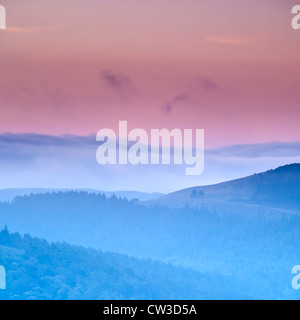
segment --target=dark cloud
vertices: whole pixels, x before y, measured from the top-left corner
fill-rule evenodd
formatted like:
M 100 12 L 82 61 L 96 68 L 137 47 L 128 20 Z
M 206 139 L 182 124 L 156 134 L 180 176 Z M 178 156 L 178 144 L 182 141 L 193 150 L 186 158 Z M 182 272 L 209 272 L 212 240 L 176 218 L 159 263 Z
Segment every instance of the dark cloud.
M 40 148 L 59 147 L 63 149 L 68 148 L 76 148 L 77 150 L 95 148 L 100 144 L 96 140 L 96 136 L 92 135 L 88 136 L 66 135 L 58 136 L 46 135 L 31 133 L 22 134 L 4 133 L 0 135 L 0 149 L 1 159 L 5 158 L 5 153 L 3 151 L 8 149 L 13 150 L 17 153 L 23 150 L 30 150 L 35 147 L 41 150 Z M 227 157 L 241 157 L 245 158 L 266 157 L 296 157 L 300 156 L 300 142 L 269 142 L 271 143 L 249 144 L 244 144 L 232 145 L 216 148 L 206 150 L 206 156 Z M 172 99 L 178 101 L 187 99 L 184 95 L 178 96 Z
M 114 89 L 120 89 L 125 88 L 131 85 L 131 81 L 129 77 L 126 75 L 116 73 L 109 70 L 104 70 L 99 74 L 99 78 L 105 82 L 108 85 Z
M 201 86 L 204 90 L 209 91 L 217 90 L 219 88 L 218 84 L 215 83 L 215 82 L 208 78 L 201 76 L 200 78 L 199 76 L 199 81 L 201 85 Z
M 172 110 L 178 102 L 186 101 L 188 99 L 188 95 L 184 94 L 181 94 L 176 96 L 170 101 L 169 101 L 162 106 L 162 109 L 166 112 L 168 113 L 172 111 Z
M 46 135 L 31 133 L 21 134 L 5 133 L 0 135 L 0 150 L 6 145 L 29 145 L 38 147 L 41 146 L 57 146 L 66 147 L 81 146 L 95 144 L 95 140 L 96 140 L 95 136 L 86 136 L 66 135 L 58 136 Z

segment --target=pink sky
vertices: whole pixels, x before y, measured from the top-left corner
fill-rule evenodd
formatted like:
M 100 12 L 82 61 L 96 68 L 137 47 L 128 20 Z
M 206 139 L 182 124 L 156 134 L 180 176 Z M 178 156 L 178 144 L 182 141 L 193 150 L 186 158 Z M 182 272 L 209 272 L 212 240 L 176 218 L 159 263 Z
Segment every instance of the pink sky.
M 206 143 L 209 147 L 239 143 L 253 143 L 271 141 L 294 141 L 300 138 L 300 32 L 291 28 L 291 8 L 300 1 L 278 0 L 159 0 L 84 0 L 42 0 L 1 0 L 7 11 L 7 30 L 0 30 L 0 113 L 0 132 L 32 132 L 58 135 L 68 133 L 84 135 L 94 133 L 105 127 L 116 129 L 119 120 L 127 120 L 130 128 L 140 127 L 149 130 L 153 128 L 204 128 L 206 132 Z

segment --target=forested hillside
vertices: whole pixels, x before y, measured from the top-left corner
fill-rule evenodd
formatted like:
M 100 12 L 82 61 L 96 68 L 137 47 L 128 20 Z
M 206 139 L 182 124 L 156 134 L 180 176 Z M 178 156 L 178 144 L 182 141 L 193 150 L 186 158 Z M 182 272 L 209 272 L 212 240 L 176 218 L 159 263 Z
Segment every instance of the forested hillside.
M 230 281 L 223 283 L 222 287 L 230 287 L 232 283 L 237 282 L 236 291 L 252 297 L 271 298 L 295 298 L 299 293 L 291 288 L 292 266 L 299 264 L 300 230 L 300 219 L 298 215 L 261 209 L 244 212 L 240 206 L 240 215 L 225 209 L 216 212 L 209 210 L 186 207 L 179 209 L 174 209 L 163 207 L 147 207 L 125 199 L 109 198 L 99 195 L 72 192 L 70 193 L 57 193 L 16 198 L 12 203 L 1 203 L 0 208 L 0 221 L 14 232 L 27 233 L 53 241 L 66 241 L 70 243 L 142 258 L 148 258 L 192 268 L 203 273 L 208 272 L 214 275 L 230 276 Z
M 249 297 L 240 292 L 236 283 L 217 275 L 205 274 L 149 260 L 140 260 L 119 254 L 109 253 L 69 245 L 65 243 L 51 243 L 26 235 L 22 238 L 19 233 L 11 234 L 5 229 L 0 232 L 0 263 L 5 266 L 7 273 L 7 290 L 0 290 L 0 299 L 144 299 L 187 299 L 230 298 Z
M 294 164 L 286 165 L 273 170 L 269 170 L 265 172 L 234 180 L 213 185 L 194 187 L 178 191 L 147 202 L 152 205 L 159 205 L 177 207 L 184 206 L 187 202 L 190 206 L 217 208 L 226 206 L 234 210 L 234 204 L 238 207 L 242 205 L 246 208 L 255 205 L 264 206 L 269 208 L 300 212 L 300 164 L 296 163 Z

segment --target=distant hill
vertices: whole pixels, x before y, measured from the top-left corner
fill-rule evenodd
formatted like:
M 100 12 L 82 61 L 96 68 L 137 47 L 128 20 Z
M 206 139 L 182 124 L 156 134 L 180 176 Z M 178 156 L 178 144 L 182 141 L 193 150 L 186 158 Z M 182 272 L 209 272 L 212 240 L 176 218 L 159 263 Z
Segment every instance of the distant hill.
M 104 253 L 100 251 L 57 243 L 50 244 L 44 240 L 33 238 L 28 235 L 22 237 L 18 234 L 11 234 L 5 229 L 0 232 L 0 262 L 6 269 L 7 290 L 0 290 L 0 300 L 14 300 L 18 299 L 45 300 L 90 299 L 94 300 L 121 299 L 145 299 L 149 300 L 156 299 L 231 299 L 250 298 L 240 292 L 235 283 L 221 276 L 204 274 L 185 268 L 176 267 L 163 263 L 146 260 L 141 260 L 114 253 Z
M 0 189 L 0 202 L 7 201 L 11 201 L 15 198 L 19 196 L 23 196 L 33 194 L 43 194 L 55 192 L 59 192 L 78 191 L 78 192 L 83 191 L 93 194 L 105 194 L 108 198 L 114 194 L 116 197 L 127 198 L 128 200 L 137 199 L 140 201 L 145 201 L 161 197 L 164 194 L 158 193 L 148 193 L 133 191 L 105 191 L 93 189 L 59 189 L 51 188 L 53 189 L 37 188 L 12 188 L 10 189 Z
M 163 197 L 146 202 L 146 204 L 159 205 L 163 205 L 175 207 L 179 206 L 190 205 L 199 207 L 204 206 L 220 205 L 225 204 L 231 206 L 243 204 L 248 206 L 259 205 L 285 210 L 300 211 L 300 164 L 290 164 L 273 170 L 239 179 L 213 185 L 195 187 L 182 190 L 163 196 Z
M 151 259 L 195 269 L 202 274 L 208 273 L 216 276 L 229 277 L 227 281 L 220 282 L 217 288 L 226 298 L 223 288 L 233 287 L 235 293 L 242 292 L 251 297 L 269 299 L 294 298 L 300 293 L 291 288 L 291 268 L 299 263 L 299 251 L 300 215 L 289 213 L 284 210 L 271 209 L 265 206 L 249 206 L 237 204 L 236 214 L 232 214 L 232 206 L 223 204 L 210 208 L 192 208 L 188 206 L 173 208 L 165 206 L 145 206 L 133 201 L 84 192 L 56 192 L 14 198 L 12 202 L 0 203 L 0 228 L 6 224 L 12 231 L 39 237 L 52 241 L 59 241 L 147 259 Z M 21 254 L 25 260 L 36 256 L 40 251 L 34 251 L 35 242 L 29 239 L 32 250 L 26 248 Z M 27 270 L 36 270 L 35 266 L 48 257 L 42 254 L 38 258 L 34 258 Z M 62 253 L 58 259 L 64 260 L 66 253 L 60 246 Z M 152 277 L 163 283 L 163 279 L 151 273 Z M 10 251 L 5 251 L 3 257 L 10 257 Z M 161 272 L 155 264 L 153 268 Z M 212 290 L 209 295 L 215 297 Z M 13 248 L 21 249 L 16 244 Z M 12 263 L 17 259 L 13 256 Z M 69 263 L 64 269 L 70 268 Z M 56 277 L 59 282 L 62 277 Z M 233 283 L 239 283 L 235 288 Z M 66 283 L 63 277 L 62 284 Z M 179 275 L 177 281 L 181 282 Z M 7 242 L 2 243 L 7 247 Z M 197 283 L 190 287 L 196 287 Z

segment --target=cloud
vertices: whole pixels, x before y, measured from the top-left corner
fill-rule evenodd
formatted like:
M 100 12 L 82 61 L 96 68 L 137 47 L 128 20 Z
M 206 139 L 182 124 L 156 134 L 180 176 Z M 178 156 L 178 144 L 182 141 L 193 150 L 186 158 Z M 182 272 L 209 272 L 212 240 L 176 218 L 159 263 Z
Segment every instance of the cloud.
M 99 75 L 99 79 L 103 80 L 108 86 L 112 88 L 117 90 L 125 88 L 130 86 L 131 85 L 131 81 L 129 77 L 126 75 L 116 73 L 109 70 L 103 70 Z
M 293 142 L 289 143 L 277 142 L 261 144 L 235 145 L 211 149 L 207 149 L 205 153 L 205 169 L 202 176 L 185 176 L 184 172 L 186 165 L 158 165 L 134 166 L 130 165 L 100 166 L 96 160 L 96 151 L 99 145 L 94 136 L 77 136 L 73 135 L 55 136 L 36 134 L 18 134 L 6 133 L 0 135 L 0 188 L 20 188 L 24 187 L 37 188 L 92 188 L 104 190 L 128 190 L 169 192 L 197 185 L 210 184 L 233 179 L 268 170 L 289 163 L 300 162 L 300 142 Z
M 94 135 L 85 136 L 69 135 L 56 136 L 31 133 L 20 134 L 8 133 L 0 134 L 0 147 L 1 159 L 5 158 L 5 153 L 1 152 L 9 146 L 9 149 L 19 152 L 24 149 L 25 150 L 31 147 L 44 148 L 52 147 L 67 148 L 75 148 L 79 150 L 89 148 L 97 148 L 99 144 Z M 250 144 L 242 144 L 232 145 L 209 149 L 206 150 L 206 156 L 215 157 L 233 157 L 248 158 L 271 157 L 287 157 L 300 156 L 300 142 L 268 142 L 270 143 Z M 177 98 L 177 102 L 181 99 L 186 99 L 185 96 L 176 96 L 173 100 Z
M 22 145 L 26 147 L 30 146 L 37 147 L 43 146 L 44 147 L 56 146 L 61 147 L 78 147 L 78 148 L 95 144 L 95 136 L 87 136 L 65 135 L 59 136 L 45 135 L 32 133 L 18 134 L 8 133 L 0 134 L 0 150 L 5 146 L 10 145 L 12 148 L 17 145 L 20 146 Z
M 271 143 L 251 144 L 243 144 L 227 146 L 207 150 L 206 155 L 216 157 L 227 157 L 250 158 L 273 157 L 275 158 L 286 157 L 296 157 L 300 156 L 300 142 L 269 142 Z
M 6 31 L 9 32 L 21 34 L 29 34 L 42 31 L 50 31 L 54 30 L 55 31 L 60 29 L 63 27 L 59 24 L 55 24 L 57 25 L 42 26 L 32 27 L 12 27 L 14 26 L 8 27 L 7 26 Z
M 215 82 L 208 78 L 201 76 L 199 79 L 199 81 L 201 85 L 204 90 L 209 91 L 217 90 L 219 87 Z
M 188 100 L 188 95 L 184 94 L 181 94 L 176 96 L 170 101 L 169 101 L 162 106 L 162 109 L 167 113 L 171 112 L 177 103 Z
M 250 43 L 249 39 L 236 37 L 229 37 L 222 36 L 218 37 L 210 37 L 205 39 L 205 41 L 213 43 L 221 44 L 226 45 L 238 45 L 242 46 L 249 45 Z

